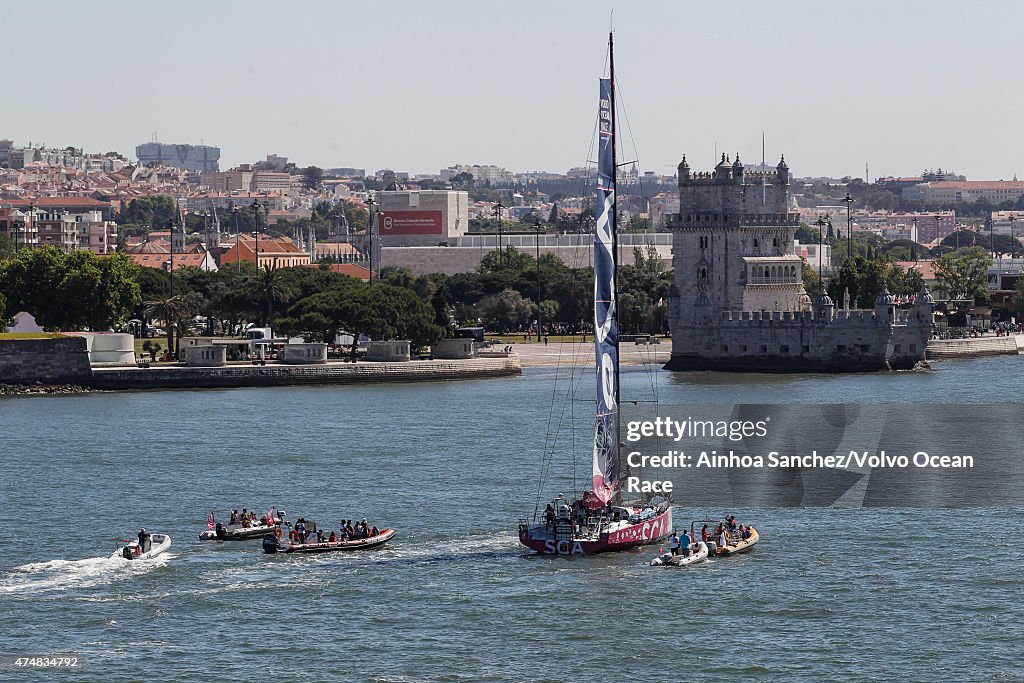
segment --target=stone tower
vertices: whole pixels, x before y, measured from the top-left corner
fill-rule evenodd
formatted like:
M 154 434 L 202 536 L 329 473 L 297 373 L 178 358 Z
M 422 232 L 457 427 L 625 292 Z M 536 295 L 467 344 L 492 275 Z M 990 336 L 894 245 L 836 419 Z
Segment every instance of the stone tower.
M 780 161 L 775 171 L 746 173 L 738 155 L 733 162 L 724 154 L 712 172 L 694 173 L 684 157 L 677 170 L 681 212 L 669 222 L 673 236 L 673 263 L 675 274 L 669 312 L 673 327 L 706 324 L 718 318 L 722 311 L 801 311 L 807 308 L 802 279 L 802 260 L 793 250 L 794 233 L 800 225 L 797 216 L 789 213 L 789 170 L 784 160 Z

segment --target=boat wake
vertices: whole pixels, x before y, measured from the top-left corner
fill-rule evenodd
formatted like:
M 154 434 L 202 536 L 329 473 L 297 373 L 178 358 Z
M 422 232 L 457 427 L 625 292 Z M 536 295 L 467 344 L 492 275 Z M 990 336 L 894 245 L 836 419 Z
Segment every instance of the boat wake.
M 0 580 L 0 594 L 12 595 L 23 594 L 37 595 L 41 593 L 93 587 L 135 576 L 142 575 L 165 565 L 173 556 L 166 553 L 150 560 L 139 562 L 128 562 L 119 558 L 99 557 L 76 560 L 56 560 L 26 564 L 15 568 Z
M 386 547 L 377 553 L 378 561 L 384 563 L 423 563 L 476 561 L 480 559 L 508 556 L 513 557 L 518 554 L 519 546 L 517 539 L 507 532 L 491 532 L 458 537 L 433 538 L 422 542 L 407 542 Z

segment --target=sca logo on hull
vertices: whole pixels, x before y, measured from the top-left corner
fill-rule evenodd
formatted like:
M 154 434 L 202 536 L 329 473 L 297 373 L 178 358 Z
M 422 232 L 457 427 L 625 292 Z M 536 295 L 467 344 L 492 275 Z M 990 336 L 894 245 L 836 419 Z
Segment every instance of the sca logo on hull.
M 576 541 L 571 542 L 562 540 L 557 542 L 553 541 L 546 541 L 545 546 L 546 551 L 550 553 L 564 555 L 579 554 L 583 554 L 583 550 L 580 542 Z

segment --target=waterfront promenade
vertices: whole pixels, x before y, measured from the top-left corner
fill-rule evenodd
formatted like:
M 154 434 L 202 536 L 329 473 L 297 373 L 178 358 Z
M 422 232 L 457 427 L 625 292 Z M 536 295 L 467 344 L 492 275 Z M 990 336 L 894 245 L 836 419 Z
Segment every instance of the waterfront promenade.
M 943 340 L 933 339 L 928 342 L 926 353 L 929 360 L 934 360 L 964 358 L 971 358 L 1000 355 L 1016 355 L 1024 352 L 1024 334 L 997 337 L 992 335 L 972 338 Z
M 523 367 L 593 364 L 594 346 L 592 342 L 553 342 L 548 344 L 528 343 L 517 343 L 512 346 L 513 352 L 517 354 Z M 620 344 L 620 364 L 625 365 L 657 365 L 659 368 L 667 362 L 671 354 L 671 340 L 666 340 L 659 344 L 643 345 L 635 345 L 631 343 Z

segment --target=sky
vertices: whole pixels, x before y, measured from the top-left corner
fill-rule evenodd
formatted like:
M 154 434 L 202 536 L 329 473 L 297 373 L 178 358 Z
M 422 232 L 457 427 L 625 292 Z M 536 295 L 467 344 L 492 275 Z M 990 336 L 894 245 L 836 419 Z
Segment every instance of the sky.
M 694 170 L 710 169 L 723 151 L 752 163 L 760 160 L 763 132 L 768 161 L 774 165 L 782 153 L 796 176 L 857 176 L 913 175 L 937 166 L 977 179 L 1024 178 L 1024 93 L 1017 70 L 1024 55 L 1024 3 L 1014 2 L 757 0 L 705 1 L 504 1 L 269 2 L 262 1 L 82 2 L 37 0 L 4 5 L 4 103 L 0 108 L 0 138 L 98 152 L 114 150 L 133 158 L 135 146 L 154 138 L 166 143 L 203 143 L 221 147 L 221 169 L 279 153 L 297 164 L 434 173 L 453 164 L 495 164 L 513 171 L 564 171 L 593 159 L 592 140 L 597 110 L 598 79 L 605 71 L 608 28 L 614 27 L 622 161 L 637 160 L 640 168 L 670 175 L 685 153 Z

